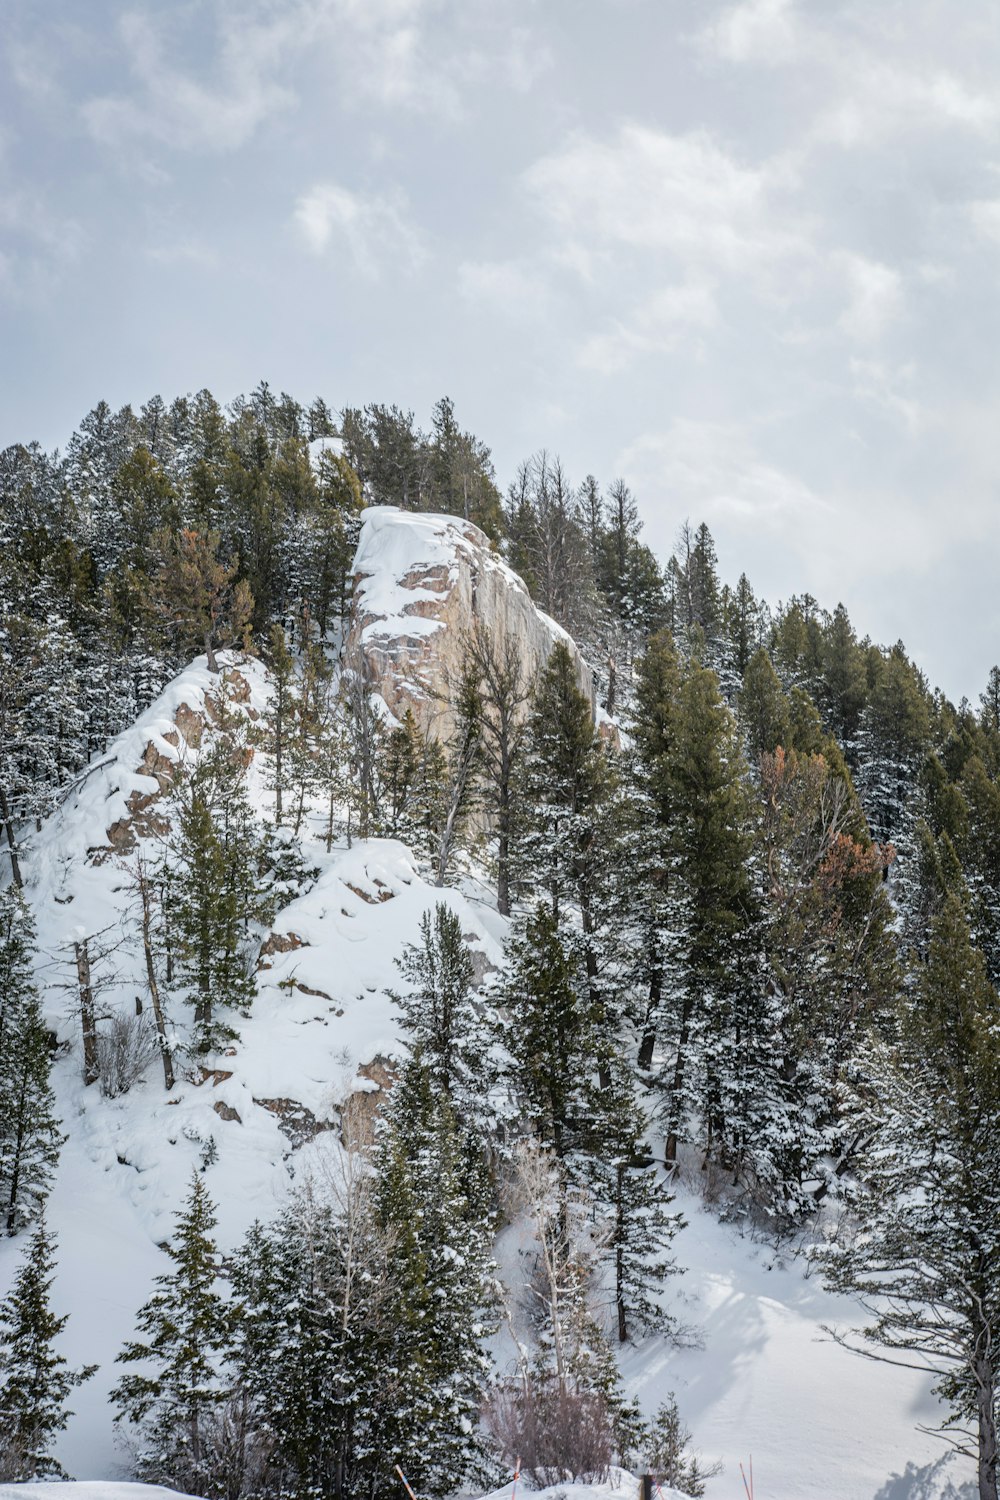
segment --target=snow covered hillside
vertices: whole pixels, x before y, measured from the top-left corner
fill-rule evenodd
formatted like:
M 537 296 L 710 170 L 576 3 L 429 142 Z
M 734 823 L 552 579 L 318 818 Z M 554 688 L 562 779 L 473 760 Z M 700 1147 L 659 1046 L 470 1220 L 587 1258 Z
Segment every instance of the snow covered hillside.
M 262 957 L 253 1015 L 239 1020 L 239 1038 L 218 1068 L 190 1068 L 166 1094 L 155 1061 L 129 1093 L 111 1100 L 83 1082 L 73 942 L 99 932 L 115 951 L 95 975 L 98 1010 L 128 1012 L 146 988 L 128 867 L 129 798 L 155 794 L 156 779 L 137 770 L 151 744 L 167 763 L 191 752 L 177 728 L 209 717 L 218 683 L 198 661 L 177 679 L 50 820 L 39 837 L 27 894 L 36 916 L 40 946 L 38 979 L 45 998 L 46 1020 L 60 1041 L 53 1074 L 66 1139 L 47 1215 L 61 1243 L 56 1305 L 72 1314 L 63 1344 L 71 1361 L 100 1361 L 99 1375 L 74 1395 L 75 1416 L 58 1450 L 70 1473 L 97 1478 L 113 1473 L 118 1462 L 105 1396 L 116 1377 L 113 1356 L 132 1332 L 134 1315 L 164 1263 L 158 1245 L 167 1238 L 193 1168 L 208 1161 L 208 1187 L 219 1205 L 219 1243 L 231 1249 L 254 1219 L 273 1216 L 293 1180 L 341 1119 L 342 1105 L 376 1087 L 377 1061 L 398 1051 L 397 1028 L 388 989 L 400 983 L 394 960 L 417 936 L 422 913 L 442 899 L 452 906 L 483 966 L 500 962 L 503 920 L 454 889 L 437 890 L 422 879 L 407 848 L 393 840 L 372 840 L 326 853 L 319 840 L 309 847 L 317 875 L 309 891 L 283 909 Z M 266 701 L 267 681 L 260 664 L 241 660 L 237 671 L 250 690 L 245 706 L 258 713 Z M 0 1249 L 0 1285 L 6 1289 L 22 1245 L 5 1241 Z M 267 798 L 254 767 L 250 770 L 251 796 L 263 805 Z M 122 853 L 115 853 L 107 832 L 118 824 Z M 131 802 L 136 817 L 150 817 L 150 807 Z
M 79 948 L 87 940 L 96 1009 L 103 1022 L 149 1005 L 135 859 L 171 835 L 169 795 L 178 765 L 206 755 L 222 724 L 236 722 L 248 733 L 246 793 L 260 824 L 273 821 L 271 781 L 252 735 L 264 722 L 275 684 L 260 661 L 221 652 L 222 678 L 196 660 L 86 774 L 32 841 L 26 890 L 38 931 L 37 979 L 56 1046 L 53 1080 L 66 1139 L 47 1212 L 60 1247 L 53 1307 L 71 1315 L 61 1346 L 73 1367 L 98 1361 L 99 1373 L 70 1398 L 76 1413 L 56 1450 L 69 1472 L 99 1482 L 124 1471 L 107 1396 L 119 1373 L 114 1361 L 165 1262 L 162 1252 L 193 1171 L 200 1170 L 219 1212 L 219 1246 L 230 1252 L 255 1219 L 271 1220 L 290 1192 L 370 1119 L 371 1103 L 403 1052 L 400 1018 L 391 992 L 402 984 L 397 960 L 419 937 L 421 918 L 440 900 L 456 914 L 478 978 L 502 967 L 508 928 L 470 862 L 455 886 L 436 887 L 417 853 L 393 838 L 326 841 L 324 809 L 305 807 L 301 829 L 303 862 L 296 891 L 270 923 L 251 928 L 257 990 L 250 1015 L 233 1017 L 236 1040 L 203 1062 L 181 1047 L 175 1087 L 166 1090 L 153 1053 L 139 1081 L 115 1098 L 83 1080 Z M 967 1500 L 939 1443 L 917 1429 L 939 1415 L 924 1377 L 851 1357 L 824 1332 L 827 1325 L 856 1326 L 862 1315 L 850 1302 L 826 1293 L 804 1259 L 738 1233 L 704 1205 L 697 1172 L 677 1186 L 677 1206 L 688 1221 L 672 1248 L 685 1272 L 665 1285 L 663 1301 L 688 1334 L 681 1348 L 655 1337 L 625 1348 L 620 1360 L 625 1387 L 651 1416 L 672 1391 L 701 1455 L 725 1466 L 707 1485 L 708 1500 L 730 1500 L 743 1491 L 739 1465 L 753 1455 L 757 1500 Z M 399 711 L 429 694 L 447 667 L 446 645 L 477 609 L 490 628 L 524 633 L 535 660 L 562 633 L 535 610 L 519 579 L 487 555 L 464 523 L 385 510 L 370 511 L 357 566 L 364 579 L 348 650 L 376 665 L 383 699 Z M 93 1487 L 45 1486 L 49 1500 L 159 1500 L 168 1492 L 100 1483 Z M 609 1500 L 634 1493 L 620 1471 L 604 1486 L 561 1486 L 546 1499 Z M 521 1274 L 522 1225 L 502 1234 L 498 1260 L 511 1282 Z M 10 1283 L 24 1243 L 0 1241 L 0 1294 Z M 183 1033 L 189 1008 L 178 1003 L 167 1030 Z M 10 1491 L 36 1500 L 34 1486 Z

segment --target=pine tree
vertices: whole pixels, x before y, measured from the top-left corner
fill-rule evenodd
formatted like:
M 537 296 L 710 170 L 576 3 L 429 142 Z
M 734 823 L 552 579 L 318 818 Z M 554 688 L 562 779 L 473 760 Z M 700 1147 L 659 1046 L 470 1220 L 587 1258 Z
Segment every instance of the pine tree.
M 68 1316 L 57 1317 L 51 1309 L 50 1294 L 55 1272 L 55 1237 L 41 1218 L 31 1236 L 8 1298 L 0 1307 L 0 1425 L 3 1435 L 0 1457 L 0 1479 L 8 1482 L 68 1477 L 50 1451 L 54 1437 L 64 1430 L 71 1414 L 65 1403 L 71 1391 L 93 1376 L 98 1366 L 92 1364 L 74 1372 L 53 1346 L 68 1322 Z
M 488 1086 L 488 1059 L 489 1035 L 473 995 L 474 972 L 471 955 L 462 935 L 460 918 L 444 903 L 439 901 L 433 911 L 426 911 L 421 920 L 419 945 L 408 945 L 397 965 L 411 987 L 407 994 L 394 997 L 404 1023 L 408 1044 L 420 1053 L 436 1087 L 465 1121 L 482 1111 Z
M 54 1099 L 49 1079 L 51 1054 L 31 971 L 34 928 L 28 909 L 16 888 L 0 892 L 0 1209 L 7 1235 L 13 1234 L 36 1217 L 50 1185 L 62 1140 L 54 1110 Z
M 854 1126 L 868 1143 L 853 1205 L 861 1232 L 830 1255 L 832 1284 L 858 1295 L 873 1321 L 863 1332 L 871 1355 L 932 1371 L 949 1412 L 946 1431 L 971 1429 L 978 1462 L 980 1500 L 997 1498 L 997 1420 L 1000 1368 L 993 1331 L 1000 1321 L 1000 1208 L 996 1188 L 1000 1170 L 1000 1000 L 988 980 L 981 955 L 973 948 L 960 899 L 951 893 L 933 925 L 927 962 L 921 967 L 912 1001 L 903 1008 L 898 1042 L 873 1048 L 855 1102 Z
M 127 1344 L 118 1356 L 119 1363 L 149 1365 L 148 1373 L 125 1373 L 110 1395 L 118 1410 L 115 1421 L 128 1421 L 138 1429 L 137 1473 L 149 1482 L 162 1482 L 193 1493 L 207 1487 L 213 1477 L 213 1419 L 227 1395 L 225 1366 L 233 1335 L 233 1312 L 219 1291 L 220 1261 L 212 1233 L 217 1220 L 202 1177 L 195 1172 L 184 1208 L 178 1214 L 172 1241 L 164 1248 L 175 1269 L 156 1278 L 154 1294 L 137 1314 L 138 1339 Z
M 504 994 L 506 1017 L 502 1035 L 511 1061 L 511 1088 L 532 1121 L 534 1132 L 542 1143 L 551 1148 L 561 1169 L 580 1135 L 580 1130 L 587 1117 L 588 1084 L 597 1059 L 588 1007 L 582 995 L 583 976 L 579 953 L 564 941 L 550 907 L 541 902 L 511 939 L 508 954 L 508 976 Z
M 291 784 L 288 743 L 289 739 L 290 700 L 293 694 L 294 672 L 294 659 L 289 647 L 286 633 L 280 625 L 274 624 L 270 630 L 268 663 L 270 676 L 271 694 L 263 721 L 266 748 L 273 761 L 273 774 L 272 785 L 275 797 L 275 822 L 279 827 L 283 821 L 283 799 Z
M 522 786 L 519 792 L 523 812 L 517 856 L 518 876 L 522 889 L 546 888 L 554 917 L 559 921 L 563 903 L 586 900 L 593 851 L 595 815 L 610 781 L 605 756 L 594 730 L 590 704 L 577 685 L 575 664 L 566 645 L 559 641 L 553 650 L 537 689 L 530 716 Z
M 210 671 L 217 672 L 219 668 L 215 650 L 220 644 L 240 642 L 249 625 L 254 602 L 246 581 L 237 581 L 237 566 L 220 561 L 220 535 L 186 528 L 178 532 L 160 531 L 153 540 L 162 560 L 153 584 L 151 602 L 156 615 L 170 630 L 179 653 L 186 654 L 197 646 L 205 651 Z
M 496 1279 L 489 1251 L 489 1227 L 468 1187 L 467 1154 L 450 1102 L 436 1092 L 430 1072 L 418 1051 L 396 1080 L 376 1158 L 378 1171 L 377 1202 L 380 1221 L 393 1238 L 393 1308 L 397 1333 L 391 1355 L 393 1368 L 406 1376 L 398 1385 L 393 1408 L 384 1414 L 384 1451 L 407 1455 L 407 1474 L 418 1489 L 446 1495 L 473 1474 L 482 1457 L 476 1428 L 488 1362 L 481 1343 L 495 1325 Z
M 664 1072 L 667 1162 L 674 1162 L 684 1114 L 697 1078 L 707 1139 L 721 1145 L 737 1123 L 726 1118 L 733 1101 L 724 1099 L 755 1026 L 746 1009 L 753 999 L 756 909 L 749 870 L 750 834 L 749 809 L 744 783 L 745 771 L 735 735 L 735 724 L 720 697 L 718 680 L 713 671 L 692 662 L 680 681 L 673 713 L 673 732 L 656 777 L 665 783 L 669 804 L 675 811 L 671 838 L 675 876 L 687 914 L 684 969 L 680 982 L 679 1011 L 673 1022 L 673 1061 Z M 744 1074 L 740 1092 L 745 1095 L 752 1086 Z
M 609 1066 L 609 1082 L 595 1097 L 583 1173 L 605 1226 L 605 1245 L 603 1254 L 612 1271 L 618 1339 L 620 1343 L 656 1332 L 669 1332 L 674 1325 L 657 1300 L 667 1278 L 679 1270 L 670 1252 L 671 1241 L 684 1222 L 682 1216 L 668 1212 L 672 1198 L 659 1179 L 654 1159 L 645 1138 L 650 1124 L 636 1101 L 633 1082 L 624 1064 L 618 1059 Z
M 672 1392 L 658 1409 L 650 1426 L 647 1442 L 646 1464 L 659 1483 L 695 1500 L 705 1495 L 705 1482 L 721 1472 L 721 1462 L 703 1466 L 698 1457 L 688 1451 L 691 1438 L 691 1431 L 681 1419 L 675 1398 Z
M 751 766 L 757 768 L 762 755 L 773 752 L 778 746 L 788 747 L 791 742 L 791 708 L 766 651 L 760 647 L 747 663 L 737 701 L 739 721 Z
M 235 1035 L 229 1023 L 218 1015 L 222 1007 L 246 1013 L 252 1003 L 256 989 L 247 940 L 247 923 L 265 914 L 260 872 L 264 852 L 245 788 L 245 775 L 250 753 L 242 738 L 245 726 L 222 702 L 218 740 L 203 753 L 192 773 L 179 784 L 176 794 L 178 812 L 172 842 L 170 919 L 176 938 L 180 974 L 194 1008 L 197 1050 L 210 1053 Z
M 516 828 L 516 782 L 524 749 L 526 708 L 532 694 L 523 668 L 519 643 L 512 634 L 501 644 L 484 624 L 478 623 L 465 643 L 470 676 L 475 680 L 482 708 L 478 719 L 481 792 L 483 803 L 494 816 L 497 846 L 497 909 L 505 916 L 510 914 L 512 865 Z

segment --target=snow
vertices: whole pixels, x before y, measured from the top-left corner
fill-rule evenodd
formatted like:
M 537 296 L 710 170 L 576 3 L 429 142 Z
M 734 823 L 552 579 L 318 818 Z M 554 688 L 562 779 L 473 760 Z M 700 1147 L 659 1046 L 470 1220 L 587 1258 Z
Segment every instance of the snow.
M 501 960 L 504 922 L 458 889 L 439 890 L 422 877 L 408 848 L 393 840 L 372 840 L 326 852 L 321 843 L 307 838 L 308 862 L 319 870 L 314 885 L 281 911 L 272 930 L 281 938 L 294 933 L 303 946 L 265 956 L 252 1016 L 233 1018 L 240 1039 L 203 1079 L 189 1066 L 168 1095 L 156 1060 L 127 1095 L 110 1100 L 82 1081 L 72 942 L 99 932 L 115 949 L 106 963 L 93 964 L 99 1010 L 130 1009 L 147 990 L 127 875 L 116 858 L 93 864 L 87 852 L 107 847 L 107 827 L 126 812 L 125 798 L 141 779 L 134 773 L 150 740 L 173 761 L 186 751 L 166 737 L 177 733 L 173 717 L 182 703 L 199 712 L 220 683 L 200 659 L 184 671 L 47 821 L 33 846 L 26 893 L 36 915 L 40 951 L 37 972 L 47 1022 L 61 1043 L 52 1073 L 65 1136 L 47 1217 L 59 1240 L 59 1268 L 53 1292 L 54 1308 L 71 1316 L 60 1346 L 73 1366 L 99 1361 L 98 1374 L 72 1395 L 73 1418 L 56 1451 L 69 1473 L 95 1478 L 125 1471 L 124 1455 L 116 1450 L 107 1394 L 118 1377 L 114 1355 L 133 1334 L 135 1314 L 169 1264 L 158 1247 L 169 1237 L 193 1172 L 214 1152 L 205 1180 L 219 1212 L 218 1241 L 228 1251 L 256 1218 L 271 1218 L 304 1173 L 324 1171 L 341 1105 L 353 1092 L 373 1087 L 357 1070 L 378 1056 L 400 1055 L 399 1023 L 389 991 L 403 984 L 395 959 L 418 938 L 422 914 L 444 900 L 460 917 L 463 932 L 492 966 Z M 312 1115 L 321 1132 L 312 1144 L 295 1148 L 277 1113 L 287 1101 Z M 268 683 L 261 663 L 241 658 L 235 665 L 250 687 L 250 706 L 257 713 L 267 704 Z M 26 1237 L 0 1243 L 0 1296 L 11 1282 Z M 256 762 L 247 777 L 250 796 L 265 811 L 269 799 Z M 240 1117 L 223 1119 L 217 1105 Z
M 327 452 L 338 457 L 344 456 L 344 445 L 342 439 L 328 436 L 322 436 L 308 442 L 308 449 L 310 462 L 314 470 L 318 469 L 320 457 Z
M 296 1150 L 266 1101 L 295 1100 L 321 1127 L 335 1123 L 339 1106 L 354 1091 L 372 1089 L 358 1067 L 400 1050 L 398 1019 L 390 991 L 402 984 L 395 960 L 417 937 L 423 911 L 444 899 L 489 964 L 500 964 L 505 926 L 470 873 L 459 889 L 438 889 L 425 879 L 409 849 L 394 840 L 372 840 L 327 852 L 315 838 L 305 846 L 318 878 L 276 919 L 275 934 L 303 944 L 267 956 L 252 1017 L 236 1021 L 240 1039 L 208 1078 L 182 1077 L 167 1096 L 154 1062 L 143 1082 L 115 1101 L 82 1084 L 71 958 L 73 937 L 110 929 L 122 936 L 100 1004 L 128 1008 L 145 989 L 127 882 L 115 860 L 92 864 L 87 851 L 106 846 L 108 825 L 125 812 L 125 799 L 142 781 L 135 772 L 148 742 L 176 759 L 174 715 L 183 702 L 198 712 L 218 682 L 201 659 L 181 674 L 46 823 L 33 846 L 28 894 L 37 916 L 41 951 L 38 972 L 48 1021 L 63 1044 L 53 1068 L 66 1141 L 48 1209 L 60 1246 L 53 1306 L 72 1315 L 60 1346 L 73 1366 L 99 1360 L 99 1374 L 70 1398 L 75 1413 L 57 1451 L 70 1473 L 101 1479 L 126 1471 L 124 1455 L 116 1450 L 106 1395 L 118 1376 L 114 1356 L 134 1330 L 134 1315 L 168 1264 L 161 1251 L 193 1170 L 214 1150 L 205 1181 L 219 1209 L 218 1239 L 223 1249 L 234 1247 L 254 1218 L 270 1218 L 306 1171 L 323 1171 L 324 1154 L 337 1149 L 332 1129 Z M 971 1465 L 947 1457 L 938 1441 L 916 1430 L 939 1416 L 925 1378 L 851 1356 L 826 1336 L 823 1325 L 857 1326 L 861 1316 L 851 1303 L 826 1292 L 801 1258 L 739 1234 L 702 1205 L 695 1180 L 678 1190 L 678 1205 L 689 1222 L 674 1244 L 685 1274 L 672 1279 L 663 1293 L 674 1313 L 697 1334 L 697 1347 L 677 1349 L 655 1339 L 625 1350 L 621 1362 L 627 1389 L 650 1415 L 672 1390 L 704 1460 L 723 1459 L 726 1471 L 708 1484 L 708 1500 L 730 1500 L 742 1491 L 738 1465 L 752 1454 L 760 1500 L 965 1500 Z M 412 544 L 395 541 L 372 586 L 377 600 L 394 609 L 395 587 L 385 579 L 414 560 L 453 555 L 439 518 L 412 517 Z M 44 1485 L 45 1499 L 157 1500 L 169 1492 L 103 1482 L 85 1486 Z M 631 1481 L 619 1474 L 606 1486 L 558 1486 L 575 1500 L 605 1500 L 629 1492 Z M 524 1230 L 515 1224 L 502 1235 L 499 1252 L 507 1278 L 517 1280 Z M 380 536 L 407 537 L 409 528 L 380 526 L 380 511 L 367 512 L 367 567 L 379 561 Z M 255 712 L 265 707 L 269 688 L 263 666 L 239 659 Z M 8 1288 L 26 1240 L 0 1242 L 0 1295 Z M 256 765 L 249 776 L 251 797 L 266 810 L 267 796 Z M 35 1500 L 36 1485 L 0 1488 Z M 223 1120 L 216 1104 L 240 1117 Z
M 158 1486 L 134 1483 L 98 1481 L 0 1484 L 0 1500 L 41 1500 L 198 1500 L 176 1491 Z
M 635 1500 L 640 1487 L 635 1476 L 625 1470 L 612 1468 L 606 1482 L 596 1483 L 563 1483 L 538 1490 L 531 1489 L 523 1479 L 519 1482 L 519 1489 L 527 1490 L 537 1500 Z M 491 1492 L 482 1500 L 511 1500 L 512 1485 L 508 1484 L 505 1488 Z M 658 1500 L 686 1500 L 673 1488 L 662 1488 L 657 1491 Z
M 687 1222 L 672 1246 L 683 1273 L 668 1280 L 661 1301 L 685 1331 L 683 1348 L 657 1336 L 623 1348 L 619 1357 L 625 1391 L 649 1418 L 673 1392 L 682 1418 L 692 1433 L 692 1449 L 706 1465 L 721 1459 L 723 1472 L 706 1482 L 706 1500 L 732 1500 L 744 1494 L 739 1465 L 747 1467 L 752 1454 L 757 1500 L 968 1500 L 975 1496 L 975 1486 L 964 1488 L 974 1470 L 967 1459 L 954 1458 L 940 1441 L 916 1428 L 941 1419 L 927 1377 L 852 1355 L 830 1339 L 825 1327 L 859 1327 L 862 1314 L 850 1300 L 827 1292 L 802 1255 L 740 1232 L 703 1203 L 697 1167 L 689 1181 L 675 1185 L 675 1206 Z M 513 1291 L 514 1334 L 523 1341 L 528 1328 L 517 1290 L 525 1281 L 532 1241 L 530 1226 L 520 1219 L 501 1232 L 496 1253 L 503 1280 Z M 493 1343 L 493 1356 L 500 1369 L 512 1368 L 516 1350 L 510 1329 L 503 1327 Z M 612 1332 L 614 1311 L 608 1298 L 606 1325 Z
M 361 579 L 354 605 L 359 616 L 373 616 L 362 632 L 365 640 L 434 634 L 444 622 L 413 612 L 416 606 L 442 602 L 445 591 L 440 584 L 443 575 L 450 589 L 458 577 L 457 555 L 465 555 L 480 567 L 487 566 L 503 573 L 512 589 L 528 594 L 523 581 L 491 551 L 488 539 L 476 527 L 458 517 L 405 511 L 393 506 L 378 506 L 365 509 L 354 568 Z M 421 586 L 414 581 L 422 575 L 430 581 Z M 563 634 L 559 627 L 552 625 L 555 632 Z M 404 578 L 412 581 L 403 587 Z

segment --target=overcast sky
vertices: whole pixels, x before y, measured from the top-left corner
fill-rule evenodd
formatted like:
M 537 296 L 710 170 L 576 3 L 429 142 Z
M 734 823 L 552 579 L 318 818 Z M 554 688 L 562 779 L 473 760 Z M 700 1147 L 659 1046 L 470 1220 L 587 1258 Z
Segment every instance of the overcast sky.
M 56 447 L 101 396 L 116 405 L 208 387 L 224 401 L 264 379 L 306 401 L 321 393 L 333 407 L 379 400 L 413 408 L 425 426 L 437 396 L 451 394 L 461 421 L 491 445 L 504 486 L 518 460 L 543 445 L 560 454 L 572 478 L 624 476 L 638 495 L 649 542 L 665 556 L 684 517 L 709 522 L 726 579 L 742 570 L 771 602 L 808 589 L 831 609 L 842 598 L 860 632 L 889 643 L 901 636 L 933 682 L 974 700 L 1000 650 L 1000 31 L 995 0 L 338 0 L 0 1 L 0 445 L 35 437 Z

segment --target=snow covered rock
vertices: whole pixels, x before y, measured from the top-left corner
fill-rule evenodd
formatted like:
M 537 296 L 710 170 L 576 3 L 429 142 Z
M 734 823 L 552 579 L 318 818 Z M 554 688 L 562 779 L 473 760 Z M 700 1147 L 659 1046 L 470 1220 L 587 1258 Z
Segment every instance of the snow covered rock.
M 345 648 L 345 665 L 360 672 L 398 718 L 410 707 L 425 734 L 447 740 L 452 724 L 446 685 L 460 676 L 464 637 L 477 623 L 487 628 L 499 648 L 514 640 L 529 684 L 534 684 L 558 640 L 567 646 L 576 664 L 579 687 L 594 702 L 593 677 L 571 637 L 533 604 L 524 582 L 498 557 L 486 535 L 476 526 L 455 516 L 410 512 L 387 506 L 366 509 L 355 564 L 355 589 L 351 625 Z

